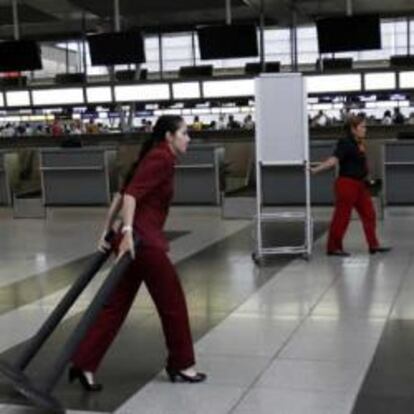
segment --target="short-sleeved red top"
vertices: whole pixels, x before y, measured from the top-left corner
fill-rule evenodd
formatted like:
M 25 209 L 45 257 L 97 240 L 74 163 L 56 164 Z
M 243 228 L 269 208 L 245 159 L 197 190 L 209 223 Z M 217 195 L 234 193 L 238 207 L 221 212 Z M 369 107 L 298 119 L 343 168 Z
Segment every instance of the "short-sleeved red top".
M 133 196 L 136 200 L 136 209 L 133 224 L 134 229 L 137 231 L 142 241 L 143 245 L 155 247 L 165 250 L 169 250 L 169 244 L 165 237 L 163 230 L 166 221 L 174 191 L 173 185 L 176 157 L 166 142 L 162 142 L 151 150 L 143 159 L 138 166 L 131 181 L 121 193 Z

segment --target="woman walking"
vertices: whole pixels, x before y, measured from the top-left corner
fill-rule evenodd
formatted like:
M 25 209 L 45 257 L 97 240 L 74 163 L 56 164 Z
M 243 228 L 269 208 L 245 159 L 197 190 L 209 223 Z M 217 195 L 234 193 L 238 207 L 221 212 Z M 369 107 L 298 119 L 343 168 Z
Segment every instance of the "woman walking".
M 101 312 L 95 324 L 90 330 L 73 357 L 69 375 L 71 381 L 78 379 L 85 389 L 91 391 L 100 391 L 103 385 L 95 383 L 94 375 L 110 345 L 116 336 L 132 304 L 142 282 L 145 283 L 159 313 L 168 351 L 166 370 L 171 381 L 200 382 L 206 380 L 206 375 L 195 370 L 195 359 L 185 297 L 175 270 L 167 255 L 168 244 L 163 233 L 163 229 L 173 195 L 173 182 L 176 157 L 186 152 L 190 139 L 185 121 L 180 116 L 163 116 L 158 119 L 150 139 L 144 143 L 138 158 L 128 174 L 122 190 L 115 198 L 109 210 L 103 233 L 104 235 L 110 229 L 120 210 L 123 219 L 122 237 L 117 250 L 119 257 L 129 252 L 135 260 Z M 134 231 L 141 239 L 138 251 L 134 250 Z M 105 247 L 104 236 L 100 242 L 100 247 Z
M 350 255 L 343 248 L 343 239 L 351 218 L 352 209 L 355 208 L 361 218 L 366 240 L 371 254 L 388 252 L 391 248 L 380 246 L 376 233 L 376 216 L 370 193 L 367 187 L 368 166 L 366 154 L 365 140 L 366 136 L 366 123 L 364 118 L 360 116 L 351 116 L 346 125 L 347 136 L 339 140 L 333 155 L 318 166 L 310 170 L 314 174 L 335 167 L 339 164 L 339 175 L 335 183 L 335 208 L 330 227 L 327 248 L 327 255 L 341 256 L 345 257 Z

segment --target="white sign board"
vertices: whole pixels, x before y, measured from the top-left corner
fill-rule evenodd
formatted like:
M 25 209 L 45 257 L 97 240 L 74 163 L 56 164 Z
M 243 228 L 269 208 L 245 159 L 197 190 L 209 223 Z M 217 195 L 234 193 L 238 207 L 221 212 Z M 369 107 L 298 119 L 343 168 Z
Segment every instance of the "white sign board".
M 304 79 L 301 74 L 268 74 L 258 77 L 255 82 L 256 116 L 256 154 L 258 162 L 273 164 L 298 164 L 309 160 L 309 136 L 307 114 L 307 96 Z

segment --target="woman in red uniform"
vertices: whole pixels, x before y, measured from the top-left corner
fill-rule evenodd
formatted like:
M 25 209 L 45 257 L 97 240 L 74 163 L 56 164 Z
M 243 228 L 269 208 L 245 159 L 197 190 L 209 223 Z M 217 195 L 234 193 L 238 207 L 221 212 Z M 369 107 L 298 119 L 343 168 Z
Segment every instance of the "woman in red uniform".
M 339 164 L 339 175 L 335 184 L 335 208 L 330 228 L 327 249 L 327 255 L 344 256 L 350 256 L 343 249 L 343 239 L 351 218 L 352 208 L 356 209 L 362 221 L 364 232 L 371 254 L 387 252 L 390 248 L 380 246 L 376 234 L 376 215 L 369 191 L 366 185 L 366 181 L 368 174 L 368 168 L 365 145 L 366 131 L 366 123 L 364 118 L 360 116 L 351 116 L 346 124 L 347 136 L 339 140 L 333 156 L 311 170 L 313 174 L 335 167 Z
M 167 255 L 168 246 L 163 231 L 173 193 L 174 168 L 177 155 L 185 153 L 190 139 L 184 120 L 178 116 L 163 116 L 158 119 L 150 139 L 144 143 L 137 161 L 133 166 L 120 193 L 115 198 L 110 208 L 104 228 L 104 235 L 110 229 L 120 211 L 123 219 L 122 238 L 118 247 L 118 258 L 129 251 L 135 260 L 95 322 L 73 357 L 69 375 L 70 380 L 78 379 L 86 390 L 95 391 L 102 389 L 102 385 L 94 383 L 94 374 L 109 347 L 119 330 L 133 302 L 142 281 L 145 283 L 159 313 L 168 351 L 166 370 L 171 381 L 200 382 L 206 380 L 206 375 L 195 370 L 195 359 L 185 298 L 176 272 Z M 134 252 L 133 235 L 134 231 L 139 235 L 141 242 L 137 252 Z M 101 248 L 106 244 L 102 236 L 100 243 Z

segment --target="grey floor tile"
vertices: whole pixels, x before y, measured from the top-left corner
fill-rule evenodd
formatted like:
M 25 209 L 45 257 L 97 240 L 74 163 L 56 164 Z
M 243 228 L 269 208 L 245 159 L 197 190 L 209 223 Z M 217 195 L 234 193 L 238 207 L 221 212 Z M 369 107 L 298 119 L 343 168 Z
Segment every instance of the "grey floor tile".
M 392 301 L 382 302 L 358 301 L 358 304 L 353 305 L 351 301 L 340 299 L 342 300 L 334 300 L 330 301 L 326 300 L 319 303 L 312 312 L 312 315 L 317 316 L 349 316 L 371 318 L 381 318 L 386 319 L 390 312 L 392 305 Z
M 257 389 L 251 390 L 231 414 L 323 414 L 349 414 L 351 410 L 353 402 L 353 396 L 339 392 L 317 392 L 301 391 Z
M 32 407 L 28 407 L 8 405 L 0 405 L 0 414 L 44 414 L 44 411 L 40 409 Z M 110 413 L 99 411 L 82 411 L 72 410 L 68 410 L 67 409 L 66 414 L 108 414 Z
M 377 341 L 380 337 L 386 322 L 384 318 L 363 318 L 350 315 L 345 315 L 340 317 L 336 316 L 327 316 L 313 315 L 313 314 L 305 320 L 296 333 L 294 337 L 299 337 L 303 336 L 303 339 L 308 336 L 323 337 L 337 337 L 341 340 L 353 339 L 357 338 L 363 341 Z
M 358 391 L 360 385 L 364 377 L 366 371 L 362 365 L 357 363 L 353 364 L 348 362 L 338 361 L 333 362 L 329 361 L 284 360 L 282 359 L 275 359 L 256 384 L 256 388 L 270 388 L 276 390 L 284 390 L 282 389 L 295 390 L 329 392 L 341 392 Z
M 196 386 L 168 384 L 163 374 L 133 396 L 119 412 L 126 414 L 227 413 L 237 404 L 233 414 L 297 414 L 349 414 L 358 386 L 371 360 L 393 302 L 397 297 L 392 316 L 402 319 L 414 319 L 414 265 L 412 261 L 412 230 L 414 226 L 414 209 L 391 209 L 386 221 L 378 226 L 382 240 L 396 246 L 390 255 L 368 256 L 359 220 L 352 221 L 346 240 L 346 248 L 354 254 L 345 260 L 324 256 L 326 238 L 317 242 L 311 262 L 294 260 L 274 277 L 269 276 L 267 268 L 254 268 L 247 249 L 236 248 L 228 258 L 225 252 L 213 252 L 227 258 L 221 265 L 211 265 L 209 257 L 201 257 L 195 269 L 186 269 L 190 307 L 193 313 L 193 332 L 199 336 L 216 324 L 223 321 L 197 343 L 199 369 L 209 373 L 208 383 Z M 0 211 L 3 238 L 0 242 L 2 265 L 0 272 L 0 287 L 93 252 L 105 209 L 63 209 L 52 211 L 48 221 L 15 221 Z M 249 225 L 248 221 L 223 221 L 217 208 L 196 208 L 173 208 L 167 227 L 191 232 L 172 243 L 171 258 L 176 262 Z M 19 310 L 0 316 L 0 332 L 6 330 L 11 334 L 0 339 L 0 349 L 5 350 L 27 338 L 56 302 L 59 292 L 23 307 L 18 305 L 23 293 L 16 291 L 12 299 Z M 154 315 L 154 307 L 148 295 L 143 290 L 134 306 L 134 313 Z M 0 414 L 38 414 L 32 410 L 22 407 L 2 406 Z M 151 316 L 143 326 L 160 337 L 159 326 Z M 101 374 L 106 381 L 118 369 L 108 365 Z M 82 311 L 93 293 L 93 288 L 83 299 L 76 312 Z M 118 345 L 127 350 L 131 339 L 120 336 Z M 215 310 L 234 311 L 229 318 L 211 313 Z M 261 375 L 251 392 L 240 401 L 249 386 Z M 230 276 L 223 282 L 213 276 L 224 272 Z M 244 303 L 232 301 L 231 292 L 244 299 Z M 201 286 L 208 294 L 203 297 L 195 290 Z M 74 236 L 61 241 L 69 229 Z M 332 213 L 329 208 L 321 217 L 325 219 Z M 249 297 L 251 288 L 258 292 Z M 81 411 L 69 411 L 70 414 L 81 414 Z M 44 281 L 39 279 L 40 291 Z M 279 351 L 278 359 L 271 361 Z
M 216 328 L 209 332 L 202 340 L 197 343 L 196 348 L 199 353 L 216 354 L 220 354 L 254 356 L 272 356 L 278 351 L 300 322 L 298 318 L 274 319 L 267 319 L 248 314 L 243 317 L 239 315 L 229 317 Z
M 115 411 L 115 414 L 135 414 L 139 413 L 152 414 L 227 414 L 240 398 L 242 394 L 243 390 L 237 387 L 222 386 L 215 386 L 207 384 L 186 385 L 182 384 L 173 384 L 153 382 Z
M 280 353 L 280 358 L 285 359 L 300 359 L 326 361 L 348 361 L 351 363 L 364 363 L 371 360 L 374 354 L 376 345 L 378 340 L 374 339 L 368 340 L 362 340 L 358 338 L 351 338 L 343 339 L 337 336 L 300 335 L 293 338 Z

